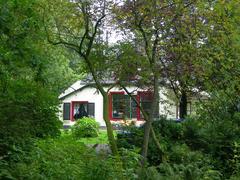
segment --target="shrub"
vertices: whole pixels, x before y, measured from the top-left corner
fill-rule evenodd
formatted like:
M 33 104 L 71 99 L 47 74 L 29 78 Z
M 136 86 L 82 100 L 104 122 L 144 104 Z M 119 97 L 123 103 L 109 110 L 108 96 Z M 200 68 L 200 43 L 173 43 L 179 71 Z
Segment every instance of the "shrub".
M 239 112 L 239 105 L 240 99 L 238 95 L 239 91 L 235 92 L 231 89 L 227 94 L 225 90 L 223 91 L 219 91 L 211 93 L 211 99 L 201 104 L 200 108 L 198 111 L 198 116 L 193 119 L 192 118 L 185 122 L 184 127 L 185 125 L 184 135 L 186 142 L 190 147 L 203 152 L 212 156 L 214 160 L 214 164 L 215 168 L 219 170 L 223 175 L 226 180 L 234 173 L 237 164 L 233 163 L 235 159 L 234 159 L 236 147 L 233 145 L 240 140 L 240 132 L 239 125 L 240 119 Z
M 41 138 L 52 137 L 60 135 L 59 127 L 61 127 L 61 123 L 58 119 L 57 115 L 58 109 L 58 100 L 55 95 L 49 91 L 45 88 L 36 83 L 25 80 L 9 80 L 7 88 L 5 89 L 5 93 L 0 93 L 0 157 L 12 154 L 17 151 L 15 150 L 23 147 L 23 150 L 28 150 L 33 138 Z
M 158 167 L 160 164 L 169 163 L 170 170 L 166 171 L 166 175 L 165 179 L 174 178 L 175 174 L 179 174 L 179 177 L 183 178 L 187 177 L 190 179 L 197 176 L 204 178 L 210 178 L 215 179 L 224 178 L 226 179 L 231 177 L 233 179 L 239 176 L 240 163 L 239 158 L 240 151 L 239 140 L 240 135 L 239 131 L 240 113 L 231 111 L 234 108 L 225 109 L 224 114 L 219 111 L 225 108 L 226 103 L 218 103 L 217 105 L 213 102 L 209 101 L 199 115 L 195 117 L 188 117 L 184 122 L 178 123 L 168 120 L 162 119 L 158 121 L 154 121 L 152 125 L 159 140 L 161 151 L 156 147 L 155 143 L 151 137 L 149 141 L 148 160 L 149 165 Z M 126 133 L 118 135 L 118 146 L 132 149 L 136 148 L 140 148 L 143 141 L 143 128 L 132 127 L 128 127 Z M 159 177 L 165 176 L 164 173 L 160 173 Z
M 99 132 L 99 123 L 94 120 L 96 119 L 85 117 L 84 118 L 77 120 L 77 122 L 73 125 L 72 129 L 72 133 L 74 137 L 78 138 L 91 137 L 97 137 Z
M 133 177 L 136 176 L 137 170 L 140 166 L 141 155 L 136 152 L 135 152 L 132 150 L 125 149 L 120 147 L 119 152 L 121 156 L 121 159 L 123 167 L 123 174 L 130 179 L 132 179 L 129 177 Z
M 0 179 L 2 178 L 13 177 L 9 179 L 12 179 L 77 179 L 88 179 L 95 180 L 104 179 L 108 180 L 113 179 L 127 179 L 121 166 L 121 162 L 114 157 L 110 157 L 103 153 L 98 154 L 92 149 L 88 148 L 82 143 L 76 140 L 70 136 L 65 136 L 63 137 L 57 138 L 37 141 L 36 146 L 32 150 L 27 156 L 21 156 L 21 159 L 17 163 L 13 163 L 7 168 L 5 167 L 3 172 L 0 171 Z
M 164 118 L 153 122 L 152 125 L 158 138 L 159 140 L 160 138 L 160 143 L 162 150 L 162 152 L 160 152 L 156 145 L 151 136 L 150 135 L 148 154 L 148 161 L 150 165 L 159 165 L 162 161 L 164 159 L 168 158 L 167 155 L 167 151 L 168 153 L 171 149 L 171 145 L 172 146 L 178 141 L 179 143 L 183 136 L 183 131 L 182 124 L 181 124 Z M 144 126 L 140 127 L 132 126 L 122 126 L 121 129 L 121 133 L 117 135 L 117 143 L 119 148 L 124 147 L 122 148 L 133 149 L 131 150 L 138 148 L 139 150 L 142 146 L 144 131 Z
M 143 139 L 143 128 L 141 127 L 137 127 L 134 125 L 122 125 L 121 127 L 120 125 L 120 130 L 117 135 L 117 145 L 119 148 L 134 149 L 137 147 L 141 147 Z
M 152 125 L 155 131 L 163 137 L 168 137 L 166 138 L 177 140 L 181 140 L 183 136 L 183 128 L 182 123 L 179 123 L 175 121 L 167 119 L 163 117 L 159 120 L 155 121 L 153 121 Z
M 200 165 L 196 162 L 190 162 L 185 165 L 184 164 L 164 163 L 163 163 L 158 166 L 159 178 L 157 179 L 184 179 L 193 180 L 210 179 L 217 180 L 221 179 L 222 176 L 220 172 L 216 170 L 214 170 L 212 166 L 207 165 L 203 166 L 198 166 Z

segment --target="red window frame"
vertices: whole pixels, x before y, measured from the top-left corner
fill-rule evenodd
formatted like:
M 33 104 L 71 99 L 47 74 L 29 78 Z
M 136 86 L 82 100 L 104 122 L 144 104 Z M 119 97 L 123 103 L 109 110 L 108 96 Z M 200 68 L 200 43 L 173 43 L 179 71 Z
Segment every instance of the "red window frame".
M 70 119 L 71 121 L 75 121 L 74 116 L 74 104 L 79 103 L 81 104 L 88 103 L 88 101 L 71 101 L 71 105 L 70 108 L 71 106 L 70 113 L 71 111 L 70 115 Z
M 121 118 L 113 118 L 112 113 L 112 108 L 113 110 L 112 103 L 112 94 L 120 94 L 124 95 L 126 93 L 123 91 L 112 91 L 114 92 L 110 92 L 108 96 L 109 98 L 109 119 L 112 121 L 118 121 L 123 119 Z M 152 94 L 152 92 L 148 91 L 138 91 L 136 97 L 136 99 L 138 103 L 139 106 L 140 104 L 140 97 L 144 95 L 145 94 Z M 143 120 L 145 119 L 141 118 L 141 114 L 140 109 L 137 105 L 137 121 L 145 121 Z

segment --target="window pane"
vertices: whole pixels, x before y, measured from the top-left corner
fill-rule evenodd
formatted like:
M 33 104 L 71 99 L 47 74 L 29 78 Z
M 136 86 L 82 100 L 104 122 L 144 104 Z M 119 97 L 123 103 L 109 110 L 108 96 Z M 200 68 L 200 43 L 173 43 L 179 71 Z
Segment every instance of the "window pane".
M 131 100 L 131 115 L 130 119 L 134 118 L 135 120 L 137 117 L 137 104 L 132 98 Z M 134 96 L 132 97 L 136 99 L 136 96 Z
M 70 120 L 70 103 L 64 103 L 63 106 L 63 120 Z
M 128 95 L 118 94 L 113 94 L 112 97 L 112 116 L 113 118 L 130 119 L 137 118 L 137 105 L 134 100 L 129 97 Z M 136 96 L 133 97 L 136 98 Z
M 73 108 L 74 106 L 74 119 L 80 119 L 84 117 L 87 117 L 88 116 L 87 111 L 87 103 L 77 102 L 75 102 Z
M 150 106 L 151 108 L 151 102 L 141 102 L 141 105 L 143 109 L 146 113 L 148 116 L 150 114 L 151 110 Z M 141 118 L 144 118 L 143 114 L 141 112 Z
M 122 94 L 113 94 L 112 97 L 112 117 L 115 118 L 123 118 L 123 115 L 125 110 L 124 95 Z
M 125 106 L 123 117 L 125 119 L 130 119 L 131 115 L 131 111 L 130 106 L 131 108 L 130 103 L 131 103 L 130 100 L 129 96 L 125 95 L 124 96 L 124 101 L 125 99 L 124 106 L 125 104 L 124 108 Z
M 153 94 L 150 92 L 144 92 L 140 94 L 140 104 L 143 108 L 147 115 L 150 115 L 151 111 L 151 105 L 153 97 Z M 158 118 L 159 116 L 159 106 L 157 105 L 154 115 L 154 118 Z M 142 112 L 140 115 L 141 118 L 144 118 Z
M 141 105 L 143 109 L 146 113 L 148 115 L 149 115 L 151 111 L 150 107 L 151 109 L 151 104 L 152 98 L 151 93 L 147 92 L 144 92 L 140 94 L 140 105 Z M 142 112 L 141 114 L 141 118 L 144 118 Z

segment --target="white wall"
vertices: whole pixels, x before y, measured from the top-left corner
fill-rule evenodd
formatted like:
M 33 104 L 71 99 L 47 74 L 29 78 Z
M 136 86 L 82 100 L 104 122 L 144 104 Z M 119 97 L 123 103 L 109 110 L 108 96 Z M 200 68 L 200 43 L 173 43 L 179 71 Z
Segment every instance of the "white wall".
M 165 88 L 161 88 L 159 92 L 160 100 L 159 107 L 160 115 L 166 116 L 169 119 L 176 119 L 176 106 L 175 102 L 174 102 L 169 99 L 168 99 L 166 95 L 168 90 Z
M 77 93 L 72 94 L 68 96 L 61 102 L 66 103 L 68 102 L 71 103 L 71 101 L 88 101 L 90 103 L 95 103 L 95 120 L 99 122 L 101 126 L 105 126 L 105 123 L 103 119 L 103 100 L 102 96 L 95 88 L 87 87 L 88 88 L 84 88 L 82 91 L 78 91 Z M 70 120 L 69 122 L 65 122 L 71 124 L 73 123 Z

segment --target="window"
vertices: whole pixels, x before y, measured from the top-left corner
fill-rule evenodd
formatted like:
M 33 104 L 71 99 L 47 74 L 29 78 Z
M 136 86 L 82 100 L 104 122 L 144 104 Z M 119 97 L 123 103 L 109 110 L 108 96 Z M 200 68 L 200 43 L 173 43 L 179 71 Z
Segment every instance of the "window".
M 70 120 L 70 103 L 63 103 L 63 120 Z
M 87 117 L 88 116 L 87 109 L 87 102 L 74 102 L 73 105 L 73 115 L 74 119 L 80 119 L 84 117 Z
M 115 118 L 123 118 L 124 112 L 125 107 L 124 96 L 123 94 L 112 94 L 112 117 Z
M 137 117 L 137 105 L 134 100 L 135 99 L 133 99 L 129 96 L 128 95 L 124 95 L 125 103 L 124 117 L 127 119 L 136 119 Z M 132 97 L 136 99 L 136 96 L 134 96 Z
M 110 108 L 110 119 L 128 119 L 126 120 L 133 119 L 139 119 L 137 120 L 144 119 L 144 118 L 138 107 L 138 106 L 138 102 L 143 108 L 147 114 L 150 114 L 151 110 L 151 106 L 152 100 L 153 97 L 151 92 L 147 91 L 149 92 L 138 92 L 138 95 L 133 95 L 133 97 L 131 97 L 123 93 L 125 92 L 112 92 L 110 98 L 110 103 L 111 101 Z M 159 107 L 157 104 L 156 111 L 154 116 L 155 118 L 159 117 Z M 138 100 L 137 101 L 137 104 L 134 99 Z
M 84 117 L 90 117 L 94 118 L 95 116 L 95 103 L 81 102 L 72 102 L 72 119 L 80 119 Z
M 140 97 L 140 104 L 143 108 L 144 111 L 149 115 L 151 111 L 152 94 L 153 93 L 145 92 L 141 92 L 139 93 Z M 144 118 L 142 112 L 140 117 L 143 118 Z
M 129 111 L 127 118 L 128 117 L 131 119 L 136 119 L 137 117 L 137 103 L 135 101 L 137 98 L 137 96 L 133 96 L 134 99 L 133 99 L 128 96 L 125 97 L 128 97 L 129 103 L 129 108 L 130 106 Z
M 195 113 L 195 108 L 194 110 L 195 102 L 189 101 L 187 103 L 187 115 L 190 115 Z M 180 106 L 177 102 L 176 107 L 176 117 L 177 119 L 180 118 L 180 107 L 178 106 Z
M 118 93 L 120 94 L 112 94 L 112 118 L 115 119 L 132 119 L 137 118 L 137 105 L 134 100 L 127 95 L 122 94 Z M 136 96 L 133 97 L 136 98 Z
M 151 108 L 153 97 L 153 96 L 152 92 L 146 91 L 148 92 L 139 92 L 140 106 L 142 106 L 144 111 L 145 111 L 148 116 L 151 112 Z M 154 113 L 154 118 L 159 118 L 159 104 L 158 102 Z M 140 111 L 140 119 L 143 119 L 144 117 L 142 113 Z

